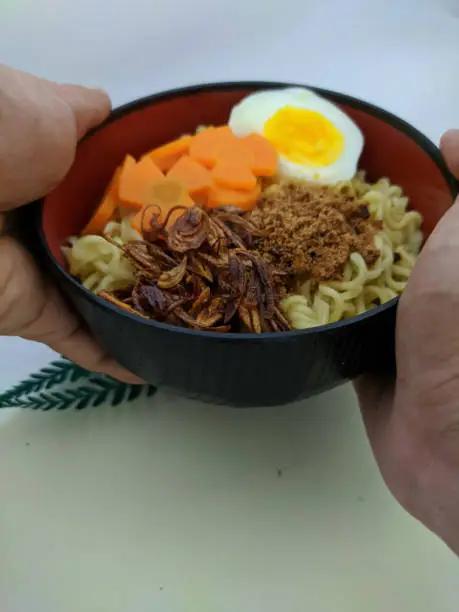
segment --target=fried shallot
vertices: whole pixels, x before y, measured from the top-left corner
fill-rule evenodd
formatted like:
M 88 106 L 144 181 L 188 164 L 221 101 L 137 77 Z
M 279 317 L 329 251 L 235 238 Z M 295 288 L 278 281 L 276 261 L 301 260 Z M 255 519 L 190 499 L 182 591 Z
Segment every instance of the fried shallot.
M 170 223 L 170 215 L 160 226 L 156 215 L 151 217 L 151 229 L 144 232 L 143 240 L 118 245 L 135 270 L 136 282 L 128 291 L 110 294 L 105 291 L 103 297 L 129 311 L 163 322 L 205 331 L 233 332 L 244 331 L 259 333 L 290 330 L 289 324 L 281 312 L 279 304 L 286 291 L 287 276 L 270 265 L 259 253 L 251 251 L 252 241 L 262 235 L 259 229 L 237 209 L 224 207 L 208 212 L 198 206 L 184 210 L 174 222 Z

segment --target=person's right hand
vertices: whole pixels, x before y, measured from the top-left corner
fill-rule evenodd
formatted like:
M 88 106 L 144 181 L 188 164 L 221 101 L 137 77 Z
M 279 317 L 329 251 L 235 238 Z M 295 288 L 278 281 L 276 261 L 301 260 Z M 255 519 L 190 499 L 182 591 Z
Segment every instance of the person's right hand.
M 444 540 L 459 555 L 459 201 L 456 202 L 439 223 L 425 245 L 399 304 L 396 333 L 397 381 L 366 376 L 359 380 L 356 386 L 369 438 L 384 479 L 394 495 L 408 511 Z M 452 172 L 459 178 L 459 129 L 446 133 L 441 142 L 442 151 Z
M 121 380 L 137 383 L 139 379 L 122 368 L 112 359 L 107 356 L 77 318 L 69 309 L 56 288 L 39 273 L 31 256 L 16 239 L 5 234 L 5 217 L 2 213 L 42 197 L 56 186 L 65 176 L 73 162 L 78 141 L 88 130 L 102 121 L 110 112 L 110 100 L 104 92 L 73 85 L 60 85 L 0 65 L 0 335 L 14 335 L 44 343 L 87 369 L 106 373 Z

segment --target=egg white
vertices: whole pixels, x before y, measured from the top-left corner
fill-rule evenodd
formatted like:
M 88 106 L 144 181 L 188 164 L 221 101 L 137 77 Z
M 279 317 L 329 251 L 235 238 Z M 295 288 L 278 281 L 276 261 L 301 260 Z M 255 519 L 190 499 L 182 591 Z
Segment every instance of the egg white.
M 364 141 L 363 135 L 357 125 L 340 109 L 332 103 L 310 90 L 302 88 L 285 88 L 287 89 L 260 91 L 248 96 L 232 109 L 228 124 L 235 135 L 239 137 L 243 137 L 255 132 L 263 135 L 265 123 L 278 111 L 286 106 L 314 111 L 320 114 L 331 122 L 344 138 L 344 146 L 340 157 L 334 162 L 326 166 L 314 167 L 293 162 L 280 153 L 278 171 L 279 176 L 305 181 L 311 181 L 323 184 L 333 184 L 353 178 L 357 171 L 359 159 L 362 152 Z

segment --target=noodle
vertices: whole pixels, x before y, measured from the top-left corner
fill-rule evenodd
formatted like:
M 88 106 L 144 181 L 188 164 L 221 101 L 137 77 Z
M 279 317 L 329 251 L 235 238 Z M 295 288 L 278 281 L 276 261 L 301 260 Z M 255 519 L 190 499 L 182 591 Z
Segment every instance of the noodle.
M 394 298 L 404 290 L 415 263 L 422 241 L 422 234 L 420 230 L 422 218 L 418 212 L 407 210 L 408 198 L 404 197 L 399 186 L 394 186 L 386 179 L 382 179 L 373 185 L 366 184 L 363 179 L 363 174 L 359 173 L 353 181 L 341 184 L 338 188 L 363 199 L 368 205 L 370 214 L 373 219 L 382 223 L 382 229 L 374 236 L 374 243 L 381 254 L 373 267 L 369 268 L 360 254 L 352 253 L 345 267 L 342 281 L 332 281 L 319 283 L 315 288 L 312 280 L 298 285 L 298 295 L 288 295 L 281 303 L 281 308 L 294 329 L 303 329 L 337 321 L 360 314 Z
M 96 294 L 102 291 L 112 291 L 128 287 L 135 281 L 135 273 L 131 264 L 116 245 L 108 241 L 105 237 L 96 235 L 89 235 L 76 238 L 69 238 L 69 246 L 65 246 L 62 250 L 68 262 L 70 274 L 79 278 L 85 287 Z M 141 235 L 131 228 L 128 217 L 120 222 L 110 221 L 105 228 L 105 234 L 120 245 L 129 242 L 142 239 Z

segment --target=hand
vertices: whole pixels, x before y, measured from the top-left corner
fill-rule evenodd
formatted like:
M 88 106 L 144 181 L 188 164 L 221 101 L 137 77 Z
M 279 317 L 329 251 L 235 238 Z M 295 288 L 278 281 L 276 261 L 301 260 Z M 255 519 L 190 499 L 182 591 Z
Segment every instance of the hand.
M 72 165 L 78 140 L 90 129 L 103 121 L 110 111 L 110 100 L 104 92 L 73 85 L 59 85 L 0 65 L 0 237 L 6 221 L 2 213 L 44 196 L 62 180 Z M 141 382 L 107 356 L 68 308 L 57 290 L 40 274 L 28 252 L 13 238 L 4 235 L 0 239 L 0 335 L 15 335 L 44 343 L 87 369 L 103 372 L 127 382 Z
M 374 453 L 386 483 L 400 503 L 413 515 L 444 540 L 459 555 L 459 201 L 457 201 L 440 222 L 424 247 L 399 305 L 396 330 L 397 378 L 396 382 L 364 376 L 356 385 L 366 427 Z M 452 172 L 459 178 L 459 129 L 444 134 L 441 143 L 442 152 Z

